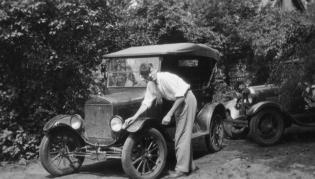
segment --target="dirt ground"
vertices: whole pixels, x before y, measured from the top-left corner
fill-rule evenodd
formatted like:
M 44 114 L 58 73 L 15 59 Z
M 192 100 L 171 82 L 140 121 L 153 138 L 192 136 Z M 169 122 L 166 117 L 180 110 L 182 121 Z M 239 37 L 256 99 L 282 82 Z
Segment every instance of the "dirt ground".
M 270 147 L 261 147 L 247 140 L 226 140 L 224 148 L 219 152 L 212 154 L 207 153 L 200 139 L 194 142 L 194 160 L 200 169 L 192 174 L 183 178 L 196 179 L 210 178 L 219 179 L 226 179 L 230 178 L 237 179 L 290 179 L 311 179 L 315 178 L 315 128 L 300 128 L 295 126 L 286 131 L 286 133 L 282 140 L 278 145 Z M 60 177 L 61 179 L 106 178 L 112 179 L 127 178 L 123 171 L 119 160 L 100 162 L 96 163 L 92 161 L 87 160 L 84 164 L 83 168 L 78 173 Z M 25 166 L 19 165 L 8 165 L 0 167 L 0 179 L 27 179 L 52 178 L 43 168 L 37 160 Z

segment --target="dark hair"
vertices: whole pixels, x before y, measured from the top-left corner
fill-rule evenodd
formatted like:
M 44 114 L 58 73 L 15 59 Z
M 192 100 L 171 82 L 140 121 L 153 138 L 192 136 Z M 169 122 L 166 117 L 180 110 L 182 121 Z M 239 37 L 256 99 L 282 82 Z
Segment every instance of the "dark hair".
M 142 63 L 140 66 L 140 75 L 145 78 L 147 78 L 149 75 L 151 71 L 152 65 L 153 64 L 146 63 Z

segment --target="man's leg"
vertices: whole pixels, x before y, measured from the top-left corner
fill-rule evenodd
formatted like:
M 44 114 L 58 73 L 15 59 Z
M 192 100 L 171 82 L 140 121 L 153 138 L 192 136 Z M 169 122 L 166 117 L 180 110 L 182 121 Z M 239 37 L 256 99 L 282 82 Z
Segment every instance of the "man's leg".
M 189 92 L 186 97 L 185 100 L 185 105 L 184 105 L 181 113 L 178 117 L 176 126 L 175 141 L 175 148 L 177 163 L 175 169 L 177 171 L 186 172 L 186 173 L 191 171 L 191 170 L 195 169 L 195 166 L 193 165 L 192 150 L 191 142 L 193 125 L 196 113 L 197 102 L 192 92 Z

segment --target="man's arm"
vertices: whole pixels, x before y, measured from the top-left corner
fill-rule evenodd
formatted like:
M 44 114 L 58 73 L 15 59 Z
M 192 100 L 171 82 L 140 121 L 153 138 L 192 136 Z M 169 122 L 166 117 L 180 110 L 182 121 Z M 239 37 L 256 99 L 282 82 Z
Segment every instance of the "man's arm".
M 125 120 L 123 127 L 124 128 L 128 127 L 131 124 L 138 119 L 139 116 L 144 113 L 147 109 L 151 107 L 152 103 L 156 97 L 153 92 L 155 87 L 153 82 L 148 82 L 146 92 L 144 98 L 140 107 L 135 114 L 131 117 Z
M 131 117 L 125 120 L 124 124 L 123 125 L 123 129 L 127 128 L 128 126 L 137 120 L 139 116 L 145 112 L 148 108 L 146 105 L 142 104 L 141 105 L 140 107 L 135 114 Z
M 138 110 L 132 117 L 137 119 L 140 115 L 144 113 L 148 108 L 146 105 L 142 104 L 141 104 L 140 108 Z
M 175 111 L 180 105 L 181 104 L 184 102 L 184 97 L 178 97 L 173 104 L 170 110 L 169 111 L 164 117 L 162 121 L 163 126 L 164 125 L 168 125 L 170 123 L 171 119 L 171 118 L 173 115 Z

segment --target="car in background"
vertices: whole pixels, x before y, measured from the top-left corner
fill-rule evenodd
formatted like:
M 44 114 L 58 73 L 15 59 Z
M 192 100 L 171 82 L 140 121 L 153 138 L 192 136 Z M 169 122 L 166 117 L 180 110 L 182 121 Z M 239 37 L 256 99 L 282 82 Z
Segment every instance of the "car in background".
M 225 103 L 224 104 L 226 108 L 227 119 L 224 124 L 225 128 L 225 133 L 231 138 L 238 138 L 247 136 L 255 142 L 261 145 L 267 146 L 276 144 L 281 138 L 286 128 L 290 127 L 293 123 L 300 126 L 315 127 L 315 85 L 310 85 L 312 84 L 304 82 L 298 84 L 294 90 L 290 92 L 291 96 L 285 96 L 283 92 L 278 86 L 270 84 L 266 85 L 250 86 L 242 90 L 239 96 Z M 287 102 L 289 97 L 290 99 L 290 103 Z

